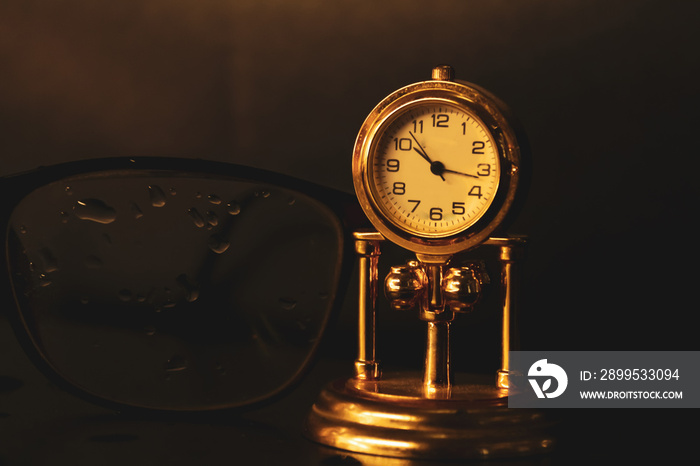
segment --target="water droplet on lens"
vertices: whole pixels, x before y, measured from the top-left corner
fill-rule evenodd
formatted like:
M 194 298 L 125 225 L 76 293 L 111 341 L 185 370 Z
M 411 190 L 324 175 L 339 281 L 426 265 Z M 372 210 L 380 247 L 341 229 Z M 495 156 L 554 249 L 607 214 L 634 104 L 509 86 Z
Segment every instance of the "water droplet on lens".
M 212 194 L 208 196 L 208 200 L 211 204 L 218 205 L 222 203 L 222 200 L 217 196 Z
M 292 206 L 293 205 L 296 203 L 296 199 L 294 198 L 289 198 L 288 203 L 288 205 Z
M 130 207 L 130 209 L 135 219 L 139 219 L 139 218 L 143 217 L 143 213 L 139 206 L 134 202 L 131 202 Z
M 236 215 L 240 214 L 241 210 L 241 208 L 237 201 L 232 201 L 227 204 L 227 210 L 228 214 L 232 215 Z
M 213 212 L 211 211 L 207 211 L 206 213 L 207 221 L 210 226 L 217 226 L 219 222 L 217 215 Z
M 187 369 L 186 361 L 182 356 L 176 355 L 166 362 L 165 367 L 165 371 L 170 372 L 175 372 L 182 371 Z
M 195 198 L 197 199 L 201 199 L 202 198 L 202 194 L 200 192 L 196 192 L 195 194 Z
M 52 283 L 48 276 L 44 274 L 40 274 L 39 277 L 39 286 L 44 287 L 46 287 L 52 284 Z
M 165 206 L 166 202 L 166 198 L 165 194 L 161 188 L 155 185 L 151 185 L 153 186 L 148 186 L 149 195 L 152 207 L 161 207 Z
M 218 235 L 211 235 L 208 241 L 208 245 L 210 249 L 214 252 L 218 254 L 222 254 L 230 247 L 230 243 L 226 240 Z
M 279 301 L 280 304 L 284 310 L 290 311 L 295 309 L 297 305 L 297 301 L 290 298 L 280 298 Z
M 124 302 L 128 302 L 132 300 L 132 295 L 131 291 L 127 289 L 124 289 L 119 291 L 118 296 L 120 300 Z
M 69 214 L 63 211 L 59 213 L 61 223 L 63 223 L 64 224 L 68 222 L 69 218 Z
M 177 193 L 176 189 L 172 187 L 169 190 L 170 194 L 173 196 L 175 196 Z
M 66 186 L 65 189 L 65 193 L 68 195 L 72 195 L 73 193 L 72 188 L 70 186 Z
M 43 262 L 45 273 L 53 272 L 58 270 L 58 265 L 56 260 L 51 252 L 48 248 L 43 248 L 39 251 L 42 262 Z
M 26 226 L 22 225 L 19 226 L 19 231 L 21 234 L 25 234 L 27 233 L 27 229 Z
M 80 298 L 80 300 L 81 304 L 85 305 L 89 303 L 89 299 L 87 297 L 84 297 Z
M 176 279 L 177 283 L 186 291 L 186 295 L 185 299 L 189 302 L 193 302 L 197 300 L 199 296 L 199 290 L 198 286 L 189 279 L 186 274 L 180 274 Z
M 195 225 L 199 228 L 203 228 L 206 224 L 205 220 L 196 208 L 192 208 L 187 211 L 188 214 L 192 219 Z
M 85 199 L 77 202 L 73 207 L 74 212 L 77 217 L 82 220 L 87 220 L 103 224 L 108 224 L 114 222 L 116 218 L 116 212 L 112 207 L 97 199 Z
M 151 326 L 147 327 L 146 326 L 145 331 L 146 335 L 151 336 L 155 334 L 156 332 L 156 331 L 155 327 Z

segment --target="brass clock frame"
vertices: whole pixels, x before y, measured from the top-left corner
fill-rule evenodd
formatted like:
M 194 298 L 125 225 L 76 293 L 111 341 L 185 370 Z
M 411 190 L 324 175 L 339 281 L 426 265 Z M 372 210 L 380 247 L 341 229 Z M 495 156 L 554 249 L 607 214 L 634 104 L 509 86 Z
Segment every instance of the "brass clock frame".
M 390 94 L 373 109 L 362 125 L 355 143 L 352 162 L 352 170 L 355 190 L 362 207 L 371 222 L 384 237 L 402 247 L 418 254 L 439 255 L 451 255 L 474 247 L 484 242 L 503 222 L 512 205 L 521 182 L 522 156 L 515 129 L 515 124 L 506 106 L 497 98 L 487 91 L 467 82 L 450 80 L 451 73 L 434 73 L 434 79 L 408 85 Z M 414 107 L 433 103 L 457 107 L 481 120 L 494 141 L 500 167 L 500 176 L 496 193 L 489 206 L 480 218 L 465 225 L 463 229 L 447 236 L 412 231 L 392 221 L 384 211 L 373 193 L 370 164 L 382 134 L 393 121 Z
M 390 464 L 388 457 L 440 460 L 507 458 L 548 453 L 554 445 L 550 421 L 537 411 L 508 409 L 508 397 L 516 392 L 509 363 L 509 353 L 515 332 L 515 312 L 517 308 L 517 270 L 527 239 L 519 236 L 492 236 L 498 229 L 506 226 L 527 179 L 527 159 L 518 143 L 523 137 L 505 104 L 488 92 L 469 83 L 455 81 L 451 66 L 440 66 L 433 69 L 432 80 L 411 84 L 392 93 L 374 108 L 361 127 L 353 152 L 353 178 L 359 202 L 375 230 L 359 230 L 354 233 L 359 275 L 358 318 L 358 350 L 353 377 L 332 382 L 323 389 L 305 421 L 304 433 L 309 439 L 331 447 L 362 454 L 383 456 L 381 464 Z M 384 131 L 411 108 L 427 104 L 454 106 L 481 120 L 493 140 L 501 171 L 494 196 L 479 218 L 458 231 L 443 234 L 420 231 L 399 224 L 375 197 L 371 172 L 373 160 Z M 502 320 L 501 365 L 494 380 L 465 373 L 454 378 L 450 350 L 450 326 L 456 315 L 468 311 L 479 301 L 482 283 L 489 283 L 488 277 L 475 263 L 450 266 L 453 255 L 481 245 L 500 248 L 501 279 L 500 284 Z M 415 253 L 417 260 L 391 269 L 383 284 L 391 308 L 397 311 L 418 310 L 419 318 L 428 324 L 422 374 L 412 372 L 384 373 L 376 352 L 376 331 L 377 301 L 380 285 L 378 267 L 381 245 L 386 240 Z

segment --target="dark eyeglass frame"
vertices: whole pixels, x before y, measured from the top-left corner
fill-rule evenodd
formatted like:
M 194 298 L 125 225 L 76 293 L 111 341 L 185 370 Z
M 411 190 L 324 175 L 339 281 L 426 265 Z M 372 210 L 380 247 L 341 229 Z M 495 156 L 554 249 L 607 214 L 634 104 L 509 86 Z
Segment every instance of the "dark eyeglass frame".
M 109 409 L 167 415 L 200 414 L 215 411 L 238 411 L 256 408 L 279 400 L 295 388 L 310 368 L 319 349 L 324 343 L 325 328 L 318 343 L 310 355 L 309 361 L 288 384 L 266 398 L 242 406 L 196 410 L 168 410 L 157 408 L 134 406 L 107 399 L 76 386 L 58 373 L 33 341 L 26 323 L 22 317 L 19 303 L 12 285 L 10 265 L 8 259 L 10 217 L 16 206 L 29 194 L 45 185 L 75 176 L 107 171 L 113 175 L 127 175 L 137 172 L 152 172 L 161 174 L 197 176 L 259 183 L 298 192 L 323 204 L 332 212 L 342 229 L 342 253 L 338 286 L 326 328 L 331 325 L 341 306 L 354 263 L 352 232 L 359 228 L 367 227 L 368 223 L 355 197 L 351 194 L 275 172 L 241 165 L 197 159 L 189 159 L 166 157 L 139 157 L 135 158 L 117 157 L 84 160 L 43 167 L 27 172 L 0 178 L 0 224 L 3 245 L 0 249 L 0 259 L 5 265 L 0 268 L 0 299 L 11 305 L 3 310 L 21 346 L 35 367 L 54 384 L 72 395 Z

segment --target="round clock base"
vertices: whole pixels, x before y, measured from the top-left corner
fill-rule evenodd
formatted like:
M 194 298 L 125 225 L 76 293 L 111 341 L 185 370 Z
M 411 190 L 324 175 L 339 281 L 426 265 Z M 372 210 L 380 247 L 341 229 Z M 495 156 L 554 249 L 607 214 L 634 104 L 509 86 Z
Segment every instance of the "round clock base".
M 507 390 L 500 389 L 476 376 L 464 375 L 452 389 L 448 399 L 430 399 L 423 396 L 423 385 L 419 374 L 393 374 L 376 381 L 363 381 L 352 378 L 336 380 L 324 388 L 306 420 L 305 435 L 312 440 L 328 446 L 357 453 L 403 458 L 455 460 L 462 459 L 510 458 L 549 453 L 554 445 L 554 438 L 549 431 L 552 424 L 541 412 L 528 409 L 508 409 L 507 404 Z

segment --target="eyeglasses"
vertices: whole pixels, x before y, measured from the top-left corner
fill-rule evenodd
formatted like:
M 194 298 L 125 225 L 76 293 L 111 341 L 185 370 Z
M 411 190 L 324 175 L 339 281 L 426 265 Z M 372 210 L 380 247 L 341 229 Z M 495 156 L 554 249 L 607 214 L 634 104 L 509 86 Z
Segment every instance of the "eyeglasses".
M 5 307 L 16 334 L 35 365 L 57 385 L 85 399 L 117 409 L 132 408 L 157 411 L 205 411 L 240 408 L 277 398 L 299 381 L 314 356 L 352 268 L 350 232 L 364 220 L 353 196 L 274 173 L 229 164 L 172 158 L 85 160 L 0 179 L 3 200 L 2 211 L 7 295 L 16 305 Z

